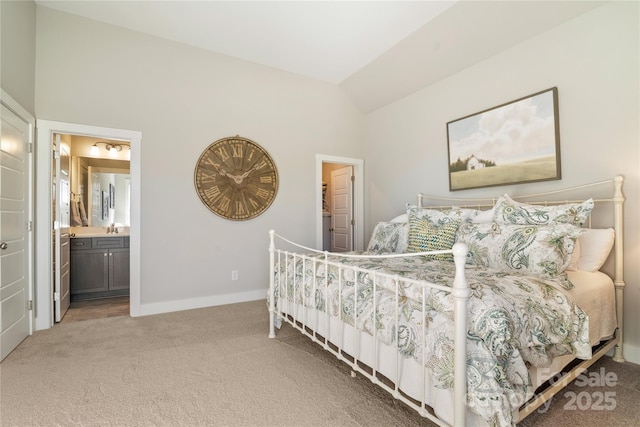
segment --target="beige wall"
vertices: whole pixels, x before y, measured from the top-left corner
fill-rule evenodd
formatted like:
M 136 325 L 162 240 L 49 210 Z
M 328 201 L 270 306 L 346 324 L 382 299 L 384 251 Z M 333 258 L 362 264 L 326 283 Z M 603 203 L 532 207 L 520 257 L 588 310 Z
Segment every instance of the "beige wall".
M 0 87 L 4 90 L 29 113 L 35 116 L 35 50 L 36 26 L 35 11 L 36 7 L 34 1 L 13 1 L 1 0 L 0 5 Z
M 558 87 L 561 142 L 562 180 L 543 183 L 500 187 L 454 192 L 455 197 L 492 196 L 508 192 L 534 192 L 608 179 L 618 174 L 624 175 L 626 196 L 625 275 L 627 286 L 625 306 L 625 332 L 626 354 L 640 364 L 640 263 L 640 186 L 639 31 L 637 2 L 614 2 L 605 5 L 398 101 L 367 115 L 365 121 L 366 156 L 366 219 L 368 235 L 376 222 L 390 218 L 402 212 L 405 203 L 414 201 L 418 192 L 448 196 L 448 164 L 446 122 L 487 109 L 554 86 Z
M 169 311 L 173 302 L 206 300 L 210 303 L 232 294 L 264 298 L 268 284 L 268 229 L 273 228 L 308 245 L 314 245 L 315 215 L 315 153 L 328 153 L 349 158 L 362 155 L 362 116 L 336 86 L 269 68 L 44 8 L 37 7 L 37 36 L 36 109 L 38 118 L 42 119 L 142 131 L 141 176 L 141 304 L 157 304 Z M 194 188 L 193 174 L 196 161 L 204 149 L 215 140 L 237 134 L 249 138 L 262 145 L 274 159 L 279 172 L 280 186 L 274 203 L 264 214 L 252 220 L 239 222 L 225 220 L 210 212 L 200 201 Z M 231 281 L 231 270 L 239 270 L 239 280 Z

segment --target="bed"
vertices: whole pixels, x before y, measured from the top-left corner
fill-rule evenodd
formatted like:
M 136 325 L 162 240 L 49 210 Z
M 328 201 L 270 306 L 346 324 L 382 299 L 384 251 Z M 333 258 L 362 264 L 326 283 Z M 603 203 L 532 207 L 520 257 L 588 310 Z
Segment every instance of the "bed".
M 623 177 L 617 176 L 610 180 L 538 194 L 514 196 L 507 194 L 491 199 L 460 199 L 418 196 L 416 205 L 407 205 L 406 213 L 376 225 L 366 251 L 359 253 L 330 253 L 301 246 L 270 230 L 269 337 L 276 338 L 276 330 L 284 320 L 351 366 L 353 376 L 360 373 L 436 424 L 444 426 L 513 425 L 539 407 L 602 356 L 612 351 L 615 361 L 622 361 L 623 253 Z

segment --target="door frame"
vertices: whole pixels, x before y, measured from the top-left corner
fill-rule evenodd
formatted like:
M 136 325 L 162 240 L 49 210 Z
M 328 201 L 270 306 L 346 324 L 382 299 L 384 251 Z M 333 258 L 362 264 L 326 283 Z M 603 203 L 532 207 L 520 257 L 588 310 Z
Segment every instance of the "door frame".
M 36 280 L 35 295 L 35 322 L 36 330 L 48 329 L 54 325 L 53 295 L 52 242 L 52 199 L 51 195 L 52 175 L 52 146 L 54 133 L 88 136 L 91 137 L 129 141 L 131 149 L 130 167 L 131 181 L 130 272 L 130 316 L 135 317 L 141 315 L 140 304 L 140 242 L 141 238 L 140 215 L 141 161 L 141 151 L 142 133 L 138 131 L 101 127 L 45 120 L 37 120 L 36 167 L 38 172 L 35 183 L 36 197 L 35 227 L 36 231 L 36 261 L 35 276 Z
M 4 105 L 29 125 L 29 142 L 30 146 L 28 160 L 28 166 L 29 170 L 27 174 L 28 183 L 27 206 L 28 216 L 27 220 L 32 226 L 34 221 L 34 180 L 35 172 L 34 163 L 35 145 L 34 141 L 36 129 L 36 119 L 3 89 L 0 88 L 0 103 Z M 27 235 L 27 246 L 28 270 L 24 273 L 28 275 L 28 301 L 34 301 L 30 309 L 29 320 L 29 335 L 32 335 L 36 321 L 36 314 L 34 296 L 34 246 L 34 235 L 33 225 Z
M 364 161 L 360 159 L 319 154 L 316 154 L 316 174 L 315 193 L 316 205 L 315 212 L 316 234 L 316 248 L 322 251 L 323 243 L 322 204 L 322 163 L 330 163 L 348 165 L 353 166 L 353 173 L 355 177 L 355 184 L 353 189 L 354 207 L 353 218 L 355 219 L 354 232 L 354 239 L 353 246 L 355 251 L 364 251 Z

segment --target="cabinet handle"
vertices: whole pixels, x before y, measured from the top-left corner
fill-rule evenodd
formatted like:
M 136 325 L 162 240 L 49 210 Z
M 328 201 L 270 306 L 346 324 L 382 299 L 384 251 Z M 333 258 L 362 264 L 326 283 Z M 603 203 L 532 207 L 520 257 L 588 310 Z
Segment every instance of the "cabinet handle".
M 107 253 L 104 253 L 104 257 L 107 257 Z

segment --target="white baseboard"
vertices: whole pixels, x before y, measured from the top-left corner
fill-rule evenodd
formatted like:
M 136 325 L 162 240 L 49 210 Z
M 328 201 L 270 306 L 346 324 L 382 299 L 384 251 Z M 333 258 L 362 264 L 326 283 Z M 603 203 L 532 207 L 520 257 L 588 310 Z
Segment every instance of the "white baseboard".
M 266 301 L 267 293 L 266 289 L 230 294 L 216 295 L 205 297 L 153 303 L 140 304 L 140 316 L 152 315 L 201 308 L 258 300 L 263 299 Z
M 640 347 L 627 344 L 623 344 L 623 356 L 626 362 L 630 362 L 636 364 L 640 364 Z

